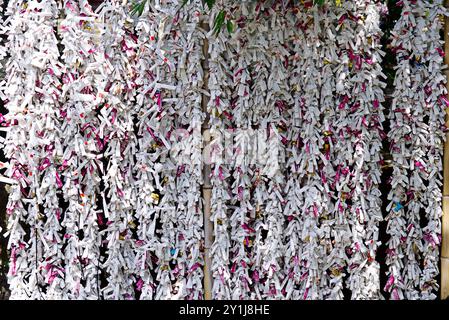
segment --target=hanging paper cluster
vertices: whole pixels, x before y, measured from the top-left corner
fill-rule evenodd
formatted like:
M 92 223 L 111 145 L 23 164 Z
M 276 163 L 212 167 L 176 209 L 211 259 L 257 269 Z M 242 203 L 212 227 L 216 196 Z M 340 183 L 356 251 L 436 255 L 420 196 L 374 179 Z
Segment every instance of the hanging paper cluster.
M 94 12 L 87 0 L 73 1 L 9 1 L 5 26 L 10 57 L 6 66 L 7 77 L 1 92 L 9 113 L 2 118 L 7 127 L 7 136 L 3 143 L 6 155 L 10 160 L 5 180 L 12 184 L 8 206 L 8 248 L 11 252 L 9 280 L 12 299 L 202 299 L 203 221 L 200 188 L 202 180 L 201 148 L 202 100 L 203 72 L 201 68 L 202 32 L 198 25 L 200 14 L 195 9 L 200 3 L 192 3 L 179 12 L 179 1 L 157 2 L 146 8 L 146 13 L 137 22 L 131 19 L 128 8 L 116 0 L 107 0 Z
M 351 289 L 353 299 L 374 299 L 380 297 L 379 278 L 379 265 L 375 258 L 378 245 L 378 224 L 382 219 L 379 189 L 383 114 L 381 105 L 383 101 L 382 84 L 379 15 L 382 6 L 376 2 L 349 1 L 339 6 L 285 5 L 281 2 L 259 3 L 244 1 L 240 3 L 227 2 L 225 7 L 216 9 L 215 15 L 224 10 L 233 16 L 239 28 L 231 34 L 210 35 L 210 99 L 208 110 L 211 117 L 211 126 L 217 137 L 214 143 L 224 146 L 224 161 L 214 162 L 212 178 L 214 192 L 212 202 L 215 242 L 212 250 L 214 283 L 213 294 L 216 299 L 342 299 L 344 286 Z M 226 140 L 225 134 L 231 134 L 232 150 L 227 149 Z M 251 162 L 256 152 L 264 154 L 265 158 Z M 213 148 L 222 156 L 222 147 Z M 232 158 L 225 154 L 232 151 Z
M 6 139 L 4 143 L 4 152 L 10 160 L 6 175 L 15 181 L 11 186 L 7 209 L 10 258 L 9 278 L 12 297 L 23 298 L 42 298 L 43 294 L 39 289 L 40 282 L 48 282 L 48 294 L 50 298 L 57 297 L 61 287 L 61 277 L 64 255 L 61 254 L 62 238 L 59 219 L 61 215 L 58 201 L 61 184 L 56 169 L 63 155 L 63 147 L 61 143 L 61 125 L 59 119 L 59 109 L 61 102 L 62 87 L 60 79 L 63 67 L 59 61 L 60 55 L 58 51 L 55 26 L 58 9 L 56 2 L 52 1 L 45 3 L 34 1 L 10 1 L 6 13 L 10 19 L 7 44 L 10 57 L 6 66 L 7 79 L 3 89 L 3 99 L 9 112 L 4 118 L 8 128 Z
M 446 80 L 442 73 L 444 53 L 440 36 L 443 25 L 442 17 L 445 13 L 442 1 L 401 1 L 396 4 L 402 7 L 401 17 L 397 22 L 392 33 L 392 47 L 396 54 L 397 64 L 392 106 L 389 115 L 391 129 L 388 135 L 392 157 L 393 173 L 391 179 L 391 190 L 389 195 L 387 232 L 389 236 L 387 253 L 388 279 L 384 289 L 390 293 L 391 299 L 436 299 L 435 292 L 438 288 L 436 277 L 439 272 L 439 246 L 441 242 L 442 170 L 442 157 L 445 126 L 444 125 L 445 110 L 449 105 L 445 84 Z
M 208 13 L 202 0 L 156 0 L 146 2 L 140 17 L 131 16 L 128 5 L 119 0 L 105 0 L 95 11 L 86 0 L 9 0 L 2 32 L 7 35 L 0 57 L 8 55 L 0 91 L 8 113 L 0 118 L 7 137 L 0 141 L 9 160 L 2 181 L 11 184 L 7 209 L 10 264 L 8 278 L 12 299 L 204 299 L 203 274 L 206 249 L 210 249 L 213 299 L 343 299 L 349 291 L 351 299 L 382 299 L 384 291 L 394 299 L 435 299 L 441 229 L 441 174 L 445 107 L 449 106 L 446 96 L 440 18 L 444 14 L 442 1 L 399 1 L 403 11 L 391 35 L 397 66 L 388 136 L 383 129 L 384 105 L 380 15 L 386 10 L 381 0 L 334 1 L 319 6 L 310 1 L 218 1 Z M 382 142 L 389 142 L 393 170 L 387 213 L 382 214 L 381 184 Z M 204 177 L 211 182 L 212 247 L 205 248 L 202 187 Z M 379 226 L 386 216 L 388 237 L 386 261 L 379 261 Z M 388 265 L 386 286 L 381 288 L 380 263 Z M 210 176 L 203 176 L 204 162 L 211 167 Z M 218 33 L 217 19 L 229 22 Z M 203 130 L 212 140 L 204 146 Z

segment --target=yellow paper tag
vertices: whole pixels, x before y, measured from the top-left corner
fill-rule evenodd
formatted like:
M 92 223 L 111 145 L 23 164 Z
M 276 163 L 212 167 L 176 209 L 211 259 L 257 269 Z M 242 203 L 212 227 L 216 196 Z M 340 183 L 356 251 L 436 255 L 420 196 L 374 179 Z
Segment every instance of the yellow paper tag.
M 337 277 L 341 275 L 341 271 L 339 269 L 335 268 L 334 268 L 330 270 L 332 271 L 331 272 L 333 276 Z
M 159 203 L 159 199 L 160 199 L 158 194 L 156 193 L 151 193 L 151 197 L 153 201 L 153 203 L 157 205 Z

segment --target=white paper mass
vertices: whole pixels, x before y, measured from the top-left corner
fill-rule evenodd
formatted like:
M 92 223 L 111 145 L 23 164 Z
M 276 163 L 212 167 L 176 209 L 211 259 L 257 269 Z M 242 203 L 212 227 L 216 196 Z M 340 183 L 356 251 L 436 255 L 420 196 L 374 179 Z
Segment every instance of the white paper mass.
M 449 106 L 445 85 L 442 40 L 443 1 L 399 1 L 402 13 L 391 34 L 391 47 L 397 58 L 392 107 L 385 111 L 381 16 L 387 9 L 381 0 L 330 1 L 319 7 L 311 1 L 217 1 L 211 11 L 202 0 L 147 0 L 140 16 L 131 14 L 132 3 L 120 0 L 105 0 L 95 11 L 87 0 L 9 0 L 0 32 L 5 35 L 0 52 L 6 74 L 0 83 L 0 96 L 8 113 L 0 115 L 1 130 L 7 133 L 0 141 L 8 161 L 1 164 L 0 180 L 9 184 L 7 237 L 10 257 L 8 279 L 12 299 L 205 299 L 204 271 L 212 271 L 212 299 L 436 299 L 441 234 L 442 160 L 445 109 Z M 206 249 L 203 188 L 206 178 L 211 184 L 212 247 Z M 384 163 L 382 144 L 390 146 L 392 174 L 388 182 L 388 203 L 382 203 L 381 168 Z M 380 238 L 381 221 L 386 225 L 387 239 Z M 224 19 L 224 26 L 216 33 L 216 17 Z M 387 275 L 380 275 L 380 265 L 386 265 Z M 205 268 L 207 251 L 212 264 Z M 387 250 L 383 261 L 380 250 Z M 383 130 L 388 120 L 388 134 Z
M 438 286 L 436 278 L 439 272 L 439 246 L 441 242 L 442 168 L 442 157 L 445 127 L 444 123 L 445 111 L 449 104 L 445 85 L 446 80 L 442 73 L 444 55 L 440 33 L 443 27 L 442 18 L 446 13 L 443 6 L 443 1 L 435 1 L 431 3 L 423 1 L 403 1 L 401 17 L 397 22 L 392 33 L 392 46 L 396 53 L 397 63 L 393 101 L 389 116 L 391 130 L 388 135 L 393 162 L 393 175 L 391 179 L 391 190 L 388 197 L 389 201 L 387 208 L 388 232 L 390 236 L 388 242 L 387 263 L 389 267 L 388 278 L 384 290 L 389 293 L 392 299 L 435 299 Z

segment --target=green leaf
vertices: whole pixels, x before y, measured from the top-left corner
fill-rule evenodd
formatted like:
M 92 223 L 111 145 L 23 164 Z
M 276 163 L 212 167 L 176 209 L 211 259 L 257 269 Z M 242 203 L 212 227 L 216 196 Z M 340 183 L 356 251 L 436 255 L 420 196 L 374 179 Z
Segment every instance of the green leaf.
M 227 30 L 229 33 L 233 33 L 234 29 L 234 26 L 232 21 L 230 20 L 228 20 L 226 25 L 227 29 Z
M 137 2 L 133 4 L 131 11 L 131 15 L 134 15 L 141 16 L 145 8 L 146 2 L 148 0 L 142 0 L 141 2 Z
M 223 25 L 225 20 L 226 12 L 223 10 L 221 10 L 215 19 L 214 23 L 214 27 L 213 29 L 215 34 L 217 35 L 220 31 Z
M 182 9 L 189 1 L 190 0 L 188 0 L 183 0 L 183 2 L 181 6 Z
M 215 4 L 216 0 L 203 0 L 203 2 L 205 2 L 209 8 L 210 10 Z
M 324 5 L 325 1 L 326 0 L 314 0 L 314 4 L 318 4 L 316 5 L 320 6 Z

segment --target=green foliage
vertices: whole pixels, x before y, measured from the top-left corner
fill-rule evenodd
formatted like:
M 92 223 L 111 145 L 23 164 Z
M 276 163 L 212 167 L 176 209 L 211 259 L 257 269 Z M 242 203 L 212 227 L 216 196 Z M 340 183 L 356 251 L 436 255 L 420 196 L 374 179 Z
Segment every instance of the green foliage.
M 141 16 L 144 10 L 146 3 L 147 0 L 144 0 L 140 2 L 135 2 L 132 7 L 131 10 L 131 15 L 134 15 Z
M 203 3 L 206 3 L 210 10 L 211 8 L 212 10 L 213 5 L 214 6 L 216 2 L 216 0 L 203 0 Z
M 234 25 L 232 21 L 230 20 L 228 20 L 227 23 L 227 30 L 230 34 L 231 33 L 234 31 Z
M 223 10 L 221 10 L 218 14 L 216 18 L 215 17 L 214 25 L 213 29 L 215 34 L 218 34 L 220 31 L 225 21 L 226 12 Z

